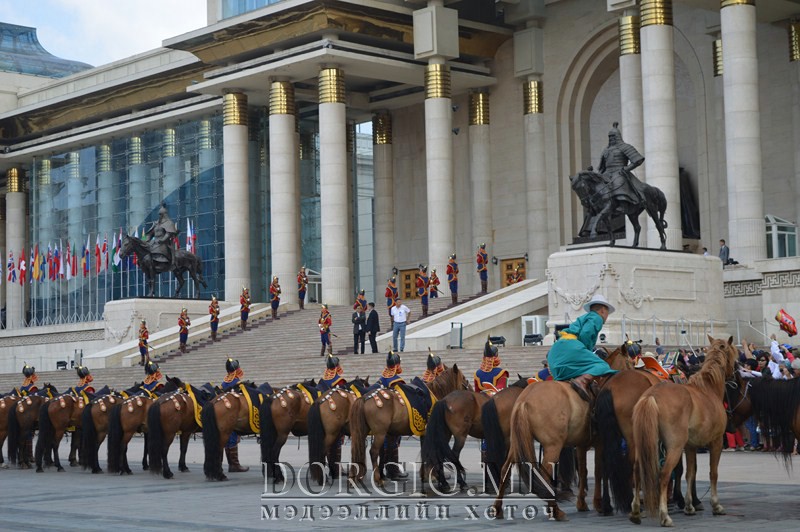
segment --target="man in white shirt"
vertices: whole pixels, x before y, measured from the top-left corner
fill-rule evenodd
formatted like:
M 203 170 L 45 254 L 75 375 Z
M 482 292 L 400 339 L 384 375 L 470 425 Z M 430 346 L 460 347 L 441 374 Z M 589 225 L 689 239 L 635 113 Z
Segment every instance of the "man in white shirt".
M 406 326 L 410 321 L 410 309 L 402 303 L 400 298 L 398 297 L 395 301 L 393 306 L 390 311 L 393 323 L 392 329 L 393 347 L 394 351 L 404 352 Z M 398 336 L 400 337 L 399 348 L 398 347 Z
M 774 379 L 784 379 L 786 378 L 781 372 L 780 366 L 784 363 L 785 358 L 782 352 L 782 349 L 776 339 L 776 335 L 774 333 L 770 336 L 771 340 L 770 351 L 773 359 L 768 362 L 769 369 L 772 373 Z

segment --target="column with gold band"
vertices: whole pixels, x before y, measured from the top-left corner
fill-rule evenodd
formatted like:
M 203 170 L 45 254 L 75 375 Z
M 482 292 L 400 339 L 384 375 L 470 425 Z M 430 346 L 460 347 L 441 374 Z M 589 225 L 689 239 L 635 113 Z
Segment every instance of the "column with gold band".
M 492 219 L 490 125 L 490 95 L 488 90 L 480 90 L 469 93 L 469 135 L 470 177 L 472 205 L 472 240 L 477 243 L 484 242 L 488 245 L 492 240 Z
M 78 244 L 86 240 L 83 224 L 83 184 L 80 169 L 80 152 L 68 152 L 66 167 L 67 211 L 67 232 L 71 242 Z M 141 198 L 134 198 L 132 194 L 136 191 L 135 184 L 142 181 L 141 172 L 137 173 L 136 168 L 132 166 L 129 170 L 129 194 L 131 194 L 131 211 L 133 214 L 134 199 L 140 202 Z M 142 224 L 144 215 L 140 214 L 138 225 Z M 136 225 L 132 220 L 131 225 Z
M 531 75 L 522 82 L 523 94 L 523 129 L 526 184 L 526 223 L 527 233 L 526 250 L 529 256 L 528 271 L 529 278 L 544 278 L 547 262 L 548 236 L 544 228 L 548 227 L 547 208 L 547 186 L 545 160 L 545 129 L 543 93 L 543 82 L 538 75 Z
M 26 195 L 23 180 L 24 176 L 22 169 L 14 167 L 7 170 L 6 176 L 7 182 L 7 192 L 5 197 L 6 205 L 6 243 L 7 251 L 4 259 L 7 263 L 9 251 L 13 253 L 16 268 L 19 263 L 21 251 L 27 250 L 26 233 L 27 222 L 26 209 Z M 18 283 L 7 283 L 5 304 L 6 308 L 6 329 L 16 329 L 24 327 L 25 306 L 24 287 Z M 30 251 L 25 251 L 26 261 Z
M 792 105 L 793 111 L 793 136 L 796 147 L 800 140 L 800 21 L 793 20 L 789 22 L 788 31 L 789 57 L 790 63 L 790 71 L 793 99 Z M 800 219 L 796 216 L 800 213 L 800 150 L 793 150 L 794 154 L 795 194 L 794 204 L 796 209 L 795 220 Z
M 3 272 L 2 275 L 6 276 L 5 266 L 7 263 L 8 250 L 6 244 L 6 198 L 3 194 L 0 198 L 0 261 L 2 261 Z M 6 286 L 5 277 L 0 280 L 5 282 L 0 283 L 0 305 L 6 305 Z
M 349 303 L 352 296 L 352 265 L 349 261 L 348 241 L 351 226 L 347 216 L 348 209 L 347 170 L 347 132 L 344 71 L 334 67 L 325 67 L 319 71 L 319 121 L 320 155 L 320 194 L 322 273 L 322 299 L 327 304 L 340 305 Z
M 381 111 L 372 116 L 373 144 L 373 167 L 375 200 L 374 205 L 375 216 L 374 236 L 375 290 L 376 298 L 383 294 L 386 279 L 391 276 L 391 269 L 396 264 L 395 257 L 395 223 L 393 165 L 392 124 L 392 114 L 388 111 Z
M 714 147 L 716 152 L 715 171 L 709 173 L 709 189 L 712 191 L 709 198 L 706 202 L 711 201 L 714 207 L 709 214 L 709 224 L 704 222 L 702 209 L 700 222 L 705 234 L 707 226 L 711 242 L 716 242 L 719 237 L 727 238 L 728 214 L 728 204 L 725 151 L 725 130 L 722 52 L 722 41 L 717 33 L 712 44 L 712 54 L 714 78 L 713 82 L 714 98 L 714 121 L 713 125 Z M 706 204 L 703 197 L 705 193 L 700 191 L 700 204 Z
M 154 199 L 151 194 L 150 166 L 146 164 L 142 137 L 137 135 L 128 139 L 127 158 L 129 189 L 129 210 L 130 214 L 129 225 L 136 227 L 142 226 L 154 206 Z
M 666 245 L 668 249 L 682 249 L 680 206 L 676 100 L 674 54 L 674 30 L 672 24 L 672 0 L 642 0 L 640 8 L 641 18 L 641 54 L 644 154 L 646 158 L 645 166 L 648 182 L 664 192 L 668 207 L 665 214 L 666 226 Z M 660 242 L 659 233 L 652 220 L 648 220 L 647 243 L 652 247 Z
M 248 148 L 248 110 L 247 95 L 239 92 L 230 92 L 223 95 L 223 160 L 224 178 L 223 182 L 224 202 L 225 273 L 225 300 L 236 302 L 243 286 L 251 288 L 250 257 L 250 233 L 251 235 Z
M 180 189 L 186 180 L 184 167 L 182 159 L 178 152 L 178 138 L 176 129 L 172 127 L 167 127 L 161 132 L 162 136 L 162 142 L 161 149 L 163 174 L 162 191 L 160 199 L 166 202 L 170 213 L 175 213 L 175 216 L 179 216 L 178 206 L 179 204 Z
M 451 87 L 451 76 L 449 67 L 441 58 L 429 60 L 425 73 L 425 93 L 426 177 L 428 236 L 428 253 L 429 273 L 434 267 L 440 272 L 445 271 L 447 257 L 455 248 L 453 149 L 453 139 Z
M 296 108 L 294 86 L 290 81 L 278 80 L 271 82 L 269 100 L 269 137 L 270 201 L 271 225 L 270 244 L 272 264 L 272 276 L 278 276 L 285 285 L 295 278 L 301 264 L 298 254 L 300 237 L 299 214 L 299 200 L 297 181 L 299 164 L 296 127 L 297 122 L 295 112 Z
M 96 167 L 98 183 L 98 231 L 109 234 L 109 239 L 119 227 L 126 224 L 125 220 L 121 219 L 119 215 L 120 211 L 125 212 L 118 206 L 119 189 L 120 185 L 119 172 L 114 169 L 111 160 L 111 145 L 106 143 L 97 147 L 96 156 Z M 164 181 L 167 182 L 167 175 L 173 176 L 172 179 L 182 175 L 180 166 L 174 161 L 177 157 L 173 156 L 173 160 L 168 162 L 165 156 L 164 161 Z M 163 197 L 167 197 L 167 188 L 165 183 L 165 193 Z M 176 212 L 174 208 L 171 212 Z
M 728 185 L 728 229 L 729 245 L 736 250 L 736 259 L 741 263 L 749 263 L 766 257 L 766 246 L 764 232 L 761 137 L 760 128 L 758 59 L 756 45 L 756 8 L 753 1 L 735 0 L 722 0 L 720 13 L 722 41 L 725 124 L 727 181 Z

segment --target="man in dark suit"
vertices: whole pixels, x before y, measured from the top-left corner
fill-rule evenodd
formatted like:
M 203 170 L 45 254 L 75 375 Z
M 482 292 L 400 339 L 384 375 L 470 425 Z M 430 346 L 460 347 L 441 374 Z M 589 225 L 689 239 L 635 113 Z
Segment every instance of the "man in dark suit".
M 376 335 L 380 332 L 379 323 L 379 316 L 375 308 L 375 304 L 371 301 L 368 305 L 368 313 L 366 324 L 366 331 L 369 335 L 369 340 L 372 353 L 378 353 L 378 348 L 376 340 Z
M 354 355 L 359 353 L 358 347 L 360 342 L 361 349 L 361 353 L 364 354 L 365 350 L 366 322 L 366 317 L 362 309 L 358 308 L 353 314 L 352 317 L 354 340 Z

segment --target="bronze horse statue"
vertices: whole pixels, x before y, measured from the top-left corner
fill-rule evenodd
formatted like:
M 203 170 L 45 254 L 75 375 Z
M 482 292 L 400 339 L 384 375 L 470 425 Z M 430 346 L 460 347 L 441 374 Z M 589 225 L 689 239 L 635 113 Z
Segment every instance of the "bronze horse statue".
M 162 262 L 153 259 L 146 243 L 140 239 L 129 235 L 123 235 L 120 256 L 124 258 L 133 252 L 137 256 L 138 263 L 146 278 L 149 292 L 147 297 L 154 297 L 156 276 L 161 273 L 172 272 L 178 282 L 174 296 L 179 296 L 185 282 L 183 273 L 188 272 L 195 284 L 195 291 L 198 298 L 200 293 L 199 284 L 207 289 L 207 284 L 202 275 L 202 260 L 194 254 L 182 249 L 172 250 L 173 258 L 172 263 Z
M 629 196 L 617 192 L 613 183 L 607 183 L 601 174 L 589 169 L 570 177 L 571 186 L 580 199 L 582 205 L 587 211 L 591 218 L 589 225 L 590 237 L 597 237 L 597 225 L 602 221 L 608 233 L 611 247 L 615 244 L 615 240 L 611 221 L 613 217 L 620 215 L 627 216 L 634 228 L 633 248 L 638 246 L 641 227 L 638 218 L 641 213 L 646 210 L 658 231 L 661 243 L 660 250 L 666 250 L 666 233 L 667 223 L 664 217 L 667 206 L 666 197 L 660 189 L 642 182 L 633 177 L 631 184 L 643 201 L 634 203 Z

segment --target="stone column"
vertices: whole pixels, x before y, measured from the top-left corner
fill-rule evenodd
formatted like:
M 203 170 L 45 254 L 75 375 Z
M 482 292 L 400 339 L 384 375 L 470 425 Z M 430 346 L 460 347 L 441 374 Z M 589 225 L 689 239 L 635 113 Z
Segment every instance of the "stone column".
M 793 135 L 795 147 L 800 143 L 800 22 L 794 21 L 789 24 L 789 58 L 791 63 L 790 68 L 792 79 L 793 111 Z M 800 150 L 794 150 L 794 168 L 795 198 L 794 202 L 796 207 L 795 223 L 800 223 Z
M 7 271 L 6 269 L 8 257 L 8 250 L 6 244 L 6 198 L 4 194 L 0 199 L 0 260 L 2 260 L 2 283 L 0 283 L 0 307 L 4 307 L 6 304 L 6 299 Z
M 619 40 L 620 56 L 619 60 L 620 76 L 621 120 L 623 137 L 625 141 L 638 149 L 644 149 L 642 65 L 641 56 L 640 27 L 640 17 L 627 11 L 619 18 Z M 632 245 L 634 234 L 633 226 L 626 216 L 626 245 Z M 640 235 L 639 246 L 643 248 L 647 247 L 647 231 L 643 230 Z M 645 166 L 640 166 L 636 171 L 636 175 L 641 181 L 645 181 Z M 639 216 L 640 224 L 646 229 L 647 217 L 646 212 Z M 656 240 L 656 248 L 660 244 Z
M 703 231 L 709 235 L 705 243 L 711 254 L 715 255 L 718 250 L 718 239 L 723 238 L 728 239 L 728 189 L 726 175 L 724 93 L 723 83 L 722 40 L 718 38 L 713 41 L 712 46 L 715 103 L 714 110 L 714 120 L 716 135 L 716 142 L 715 146 L 717 154 L 716 171 L 712 190 L 718 191 L 716 197 L 712 199 L 712 211 L 713 224 L 709 232 Z
M 118 204 L 119 186 L 119 174 L 113 170 L 111 162 L 111 146 L 107 144 L 98 146 L 97 157 L 98 186 L 98 230 L 109 235 L 109 246 L 113 245 L 111 235 L 119 230 L 118 224 L 120 220 Z
M 349 252 L 348 248 L 349 234 L 348 212 L 346 124 L 345 87 L 343 70 L 327 67 L 321 69 L 319 75 L 320 200 L 321 229 L 322 289 L 322 302 L 331 305 L 347 305 L 353 297 L 352 280 L 352 264 L 348 262 Z
M 76 253 L 79 259 L 82 248 L 85 244 L 87 235 L 84 233 L 82 225 L 83 221 L 82 196 L 82 191 L 83 187 L 80 174 L 80 156 L 79 152 L 69 152 L 68 159 L 66 176 L 67 200 L 67 230 L 69 238 Z
M 726 146 L 726 159 L 729 207 L 728 244 L 731 249 L 731 257 L 742 263 L 749 263 L 766 257 L 765 228 L 763 205 L 761 141 L 760 128 L 758 61 L 756 47 L 756 13 L 755 0 L 721 0 L 721 30 L 723 45 L 724 97 Z
M 547 266 L 548 253 L 547 218 L 547 189 L 545 159 L 545 133 L 543 107 L 542 81 L 535 75 L 523 83 L 523 114 L 527 210 L 526 222 L 527 232 L 527 251 L 529 258 L 527 277 L 543 280 Z
M 269 130 L 271 239 L 272 275 L 280 278 L 282 285 L 288 293 L 293 293 L 289 288 L 294 286 L 297 273 L 299 269 L 298 243 L 300 239 L 300 230 L 298 214 L 300 202 L 297 183 L 299 162 L 297 150 L 297 142 L 294 86 L 289 81 L 273 81 L 270 87 Z
M 247 96 L 242 93 L 226 93 L 223 100 L 223 157 L 224 179 L 223 185 L 224 203 L 225 271 L 225 301 L 237 302 L 243 286 L 251 288 L 250 261 L 250 217 L 248 177 L 248 117 Z
M 150 196 L 151 184 L 149 168 L 144 159 L 144 154 L 141 137 L 135 136 L 129 139 L 128 147 L 129 199 L 130 225 L 135 229 L 142 226 L 153 207 Z
M 31 244 L 35 247 L 38 242 L 42 258 L 46 257 L 48 245 L 58 245 L 56 238 L 53 203 L 53 188 L 51 182 L 51 159 L 42 159 L 38 164 L 38 170 L 35 174 L 38 195 L 33 198 L 38 204 L 36 211 L 37 223 L 37 241 Z M 43 283 L 35 283 L 30 287 L 35 299 L 39 299 L 41 305 L 55 293 L 54 283 L 47 282 Z M 29 259 L 30 268 L 33 263 L 33 258 Z M 27 273 L 32 275 L 32 269 Z M 46 277 L 49 272 L 45 272 Z
M 181 187 L 185 181 L 184 177 L 185 171 L 182 158 L 177 152 L 177 131 L 173 128 L 167 128 L 163 131 L 162 150 L 163 184 L 163 191 L 160 199 L 166 202 L 172 219 L 178 219 L 184 226 L 183 231 L 185 231 L 185 223 L 182 218 L 186 215 L 186 210 L 181 192 Z
M 11 168 L 7 171 L 6 218 L 6 246 L 14 254 L 15 268 L 18 266 L 21 252 L 25 249 L 26 265 L 30 265 L 29 252 L 26 240 L 26 198 L 22 178 L 22 171 L 17 168 Z M 16 329 L 24 327 L 25 308 L 24 287 L 20 285 L 19 280 L 20 271 L 17 272 L 18 279 L 16 283 L 6 283 L 6 329 Z M 25 275 L 31 274 L 29 266 Z M 7 253 L 5 259 L 7 264 Z
M 438 272 L 445 272 L 448 255 L 455 251 L 453 155 L 451 89 L 451 79 L 450 70 L 442 58 L 431 58 L 426 68 L 425 85 L 426 94 L 425 108 L 426 162 L 427 184 L 428 260 L 429 266 L 428 271 L 435 267 Z
M 357 289 L 361 289 L 360 272 L 360 265 L 356 260 L 356 248 L 358 244 L 357 231 L 357 208 L 356 177 L 354 169 L 355 147 L 355 124 L 352 122 L 346 122 L 346 139 L 347 189 L 348 193 L 347 200 L 347 207 L 348 239 L 347 243 L 348 255 L 348 264 L 352 265 L 354 276 L 356 280 Z
M 643 104 L 644 146 L 645 165 L 649 184 L 659 188 L 664 194 L 668 204 L 665 216 L 667 243 L 667 249 L 682 250 L 682 240 L 677 142 L 677 131 L 672 0 L 641 0 L 641 49 Z M 651 247 L 657 247 L 660 239 L 652 220 L 648 220 L 647 241 Z
M 476 91 L 469 94 L 469 126 L 470 168 L 472 224 L 472 240 L 473 244 L 486 243 L 489 249 L 493 249 L 491 177 L 490 111 L 490 100 L 489 93 L 484 91 Z M 453 248 L 448 254 L 456 252 Z
M 391 277 L 391 272 L 396 263 L 395 250 L 395 228 L 393 166 L 392 121 L 392 115 L 387 111 L 373 115 L 372 123 L 373 133 L 374 215 L 375 295 L 375 299 L 380 301 L 383 296 L 387 278 Z

